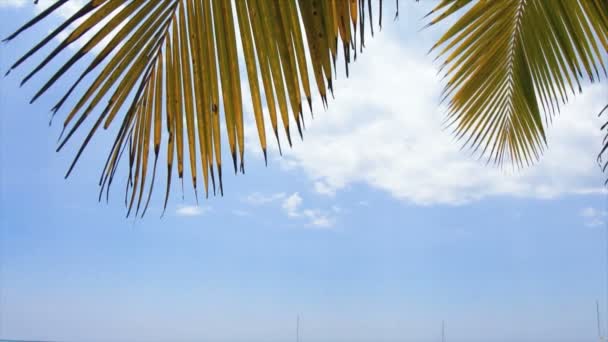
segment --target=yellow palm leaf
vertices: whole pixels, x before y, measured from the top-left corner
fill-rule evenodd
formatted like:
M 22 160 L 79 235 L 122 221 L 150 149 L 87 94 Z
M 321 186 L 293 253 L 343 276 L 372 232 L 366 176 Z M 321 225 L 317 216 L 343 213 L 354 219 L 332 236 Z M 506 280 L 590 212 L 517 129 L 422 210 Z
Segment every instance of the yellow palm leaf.
M 128 160 L 128 184 L 124 199 L 130 215 L 133 208 L 136 214 L 146 212 L 156 178 L 156 167 L 161 149 L 166 148 L 167 179 L 164 205 L 166 209 L 170 191 L 172 170 L 175 164 L 178 176 L 183 182 L 185 165 L 189 166 L 192 185 L 195 191 L 201 178 L 206 195 L 212 188 L 216 193 L 216 174 L 219 190 L 223 194 L 220 123 L 222 116 L 235 173 L 239 169 L 244 173 L 244 120 L 240 65 L 237 47 L 240 38 L 260 144 L 265 156 L 267 147 L 262 99 L 266 99 L 272 127 L 278 143 L 278 128 L 280 121 L 291 145 L 290 122 L 294 121 L 301 136 L 303 123 L 302 102 L 305 98 L 312 111 L 312 98 L 308 71 L 311 66 L 322 101 L 326 104 L 326 88 L 332 89 L 332 62 L 337 58 L 336 44 L 340 38 L 343 42 L 346 66 L 350 61 L 350 51 L 356 49 L 355 36 L 359 15 L 365 15 L 364 0 L 333 1 L 259 0 L 226 1 L 222 0 L 91 0 L 76 13 L 38 43 L 12 66 L 11 70 L 17 67 L 62 34 L 72 28 L 67 37 L 26 76 L 22 83 L 27 82 L 69 46 L 90 32 L 95 32 L 70 59 L 62 65 L 34 96 L 32 102 L 37 99 L 96 48 L 101 49 L 52 110 L 58 112 L 87 76 L 95 75 L 74 106 L 68 110 L 63 123 L 64 128 L 58 150 L 62 149 L 89 119 L 94 121 L 66 175 L 70 174 L 83 151 L 100 127 L 108 129 L 120 123 L 100 179 L 100 200 L 104 191 L 107 197 L 122 156 L 126 153 Z M 59 0 L 6 39 L 11 40 L 66 4 L 68 0 Z

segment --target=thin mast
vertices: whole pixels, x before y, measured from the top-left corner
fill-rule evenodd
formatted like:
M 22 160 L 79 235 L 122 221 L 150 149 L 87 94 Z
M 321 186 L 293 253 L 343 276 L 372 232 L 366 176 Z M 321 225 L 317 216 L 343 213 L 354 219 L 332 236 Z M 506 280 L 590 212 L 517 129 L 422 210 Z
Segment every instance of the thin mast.
M 296 332 L 296 342 L 299 342 L 299 323 L 300 319 L 299 315 L 297 315 L 297 319 Z
M 599 301 L 596 301 L 596 306 L 597 324 L 597 328 L 598 338 L 600 342 L 604 341 L 604 339 L 601 330 L 601 321 L 600 316 Z
M 442 342 L 445 342 L 445 321 L 442 320 Z

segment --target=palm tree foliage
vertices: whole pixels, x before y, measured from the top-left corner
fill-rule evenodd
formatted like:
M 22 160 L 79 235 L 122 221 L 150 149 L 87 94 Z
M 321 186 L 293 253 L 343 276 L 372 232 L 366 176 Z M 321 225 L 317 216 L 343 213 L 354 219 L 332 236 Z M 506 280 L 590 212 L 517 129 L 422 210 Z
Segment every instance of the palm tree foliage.
M 83 46 L 46 81 L 31 101 L 42 95 L 95 47 L 100 50 L 52 110 L 57 113 L 78 86 L 83 87 L 83 94 L 67 112 L 58 149 L 62 148 L 89 118 L 91 127 L 66 175 L 70 174 L 82 152 L 98 129 L 117 125 L 117 134 L 100 177 L 100 196 L 108 193 L 123 153 L 128 161 L 128 178 L 125 202 L 129 211 L 145 213 L 152 193 L 160 150 L 166 149 L 167 176 L 164 203 L 166 209 L 174 167 L 182 182 L 187 167 L 195 192 L 201 175 L 205 193 L 223 192 L 221 147 L 222 133 L 225 129 L 234 170 L 244 172 L 244 118 L 241 85 L 246 82 L 250 89 L 253 112 L 261 148 L 266 159 L 267 138 L 265 126 L 269 124 L 280 149 L 279 131 L 283 130 L 290 145 L 294 126 L 301 137 L 304 123 L 303 104 L 312 110 L 313 84 L 325 107 L 328 93 L 333 91 L 337 55 L 342 54 L 347 75 L 349 64 L 364 46 L 366 26 L 374 35 L 373 0 L 92 0 L 43 39 L 13 65 L 13 70 L 69 28 L 74 28 L 24 79 L 24 84 L 70 45 L 83 37 Z M 513 0 L 495 1 L 443 0 L 431 11 L 429 25 L 434 25 L 458 13 L 459 17 L 432 48 L 442 60 L 448 82 L 443 92 L 448 104 L 447 123 L 464 143 L 499 164 L 507 160 L 521 166 L 537 160 L 546 146 L 545 129 L 550 119 L 586 79 L 595 81 L 606 75 L 605 65 L 608 48 L 608 3 L 604 0 Z M 11 40 L 69 1 L 59 0 L 6 39 Z M 246 73 L 240 73 L 238 44 L 241 49 Z M 375 0 L 379 3 L 378 26 L 382 25 L 382 0 Z M 95 78 L 87 86 L 83 80 L 90 75 Z
M 598 164 L 601 168 L 603 173 L 604 172 L 608 169 L 608 159 L 604 159 L 605 156 L 608 152 L 608 121 L 602 125 L 601 130 L 606 131 L 605 135 L 603 139 L 603 145 L 602 149 L 598 155 L 597 160 Z M 603 113 L 608 111 L 608 105 L 606 105 L 600 112 L 597 116 L 601 116 Z M 604 185 L 608 185 L 608 180 L 607 178 L 604 184 Z
M 520 166 L 528 165 L 538 159 L 546 145 L 545 129 L 552 116 L 559 112 L 560 103 L 566 103 L 569 96 L 581 91 L 581 85 L 585 78 L 592 82 L 600 80 L 602 74 L 605 78 L 608 47 L 608 2 L 604 0 L 511 0 L 507 1 L 479 1 L 474 3 L 445 33 L 432 49 L 443 49 L 438 53 L 443 59 L 443 66 L 449 79 L 444 90 L 444 97 L 450 98 L 447 119 L 458 138 L 464 139 L 464 143 L 499 164 L 507 159 Z M 430 23 L 439 22 L 473 1 L 470 0 L 444 0 L 432 11 L 438 15 Z
M 346 68 L 355 54 L 357 27 L 364 38 L 364 1 L 256 0 L 237 1 L 215 0 L 158 0 L 148 1 L 94 0 L 89 2 L 14 64 L 14 69 L 77 20 L 87 17 L 23 80 L 24 84 L 64 49 L 90 31 L 94 31 L 102 20 L 111 17 L 37 92 L 32 101 L 39 97 L 84 56 L 97 46 L 103 48 L 52 110 L 57 112 L 74 90 L 89 73 L 96 73 L 96 78 L 74 107 L 69 110 L 63 124 L 66 134 L 59 144 L 59 151 L 90 116 L 97 117 L 68 171 L 67 177 L 91 138 L 100 127 L 107 129 L 121 116 L 122 121 L 100 180 L 101 192 L 108 192 L 123 152 L 127 150 L 129 165 L 129 186 L 126 199 L 129 211 L 135 206 L 138 211 L 147 192 L 143 213 L 151 195 L 160 148 L 167 148 L 167 179 L 165 205 L 170 191 L 172 171 L 175 165 L 180 180 L 184 175 L 184 165 L 189 164 L 192 184 L 196 192 L 197 178 L 201 173 L 205 192 L 216 191 L 215 178 L 222 193 L 222 173 L 220 115 L 222 111 L 234 169 L 244 171 L 244 131 L 243 104 L 237 44 L 241 42 L 261 149 L 266 157 L 267 141 L 262 103 L 264 94 L 273 132 L 279 143 L 279 129 L 284 129 L 290 146 L 292 129 L 289 122 L 295 122 L 298 133 L 302 134 L 302 102 L 307 102 L 312 111 L 311 77 L 315 82 L 322 101 L 326 104 L 328 91 L 332 90 L 332 61 L 335 65 L 341 38 Z M 10 40 L 63 5 L 68 0 L 59 0 L 8 38 Z M 308 69 L 307 54 L 311 60 L 312 72 Z M 152 167 L 149 181 L 149 163 Z M 104 38 L 111 40 L 104 44 Z

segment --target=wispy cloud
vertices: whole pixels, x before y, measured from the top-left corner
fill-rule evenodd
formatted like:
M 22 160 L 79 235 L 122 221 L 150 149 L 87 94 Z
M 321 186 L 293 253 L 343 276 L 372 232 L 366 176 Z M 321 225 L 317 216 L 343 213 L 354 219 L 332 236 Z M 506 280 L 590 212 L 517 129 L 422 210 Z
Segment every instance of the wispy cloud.
M 318 209 L 307 209 L 302 211 L 302 215 L 309 219 L 309 225 L 314 227 L 323 228 L 331 228 L 334 224 L 334 218 L 322 212 Z
M 29 6 L 34 13 L 39 13 L 43 11 L 53 4 L 57 2 L 57 0 L 39 0 L 36 5 L 33 0 L 0 0 L 0 8 L 5 7 L 20 7 Z M 89 1 L 85 0 L 72 0 L 66 2 L 60 7 L 54 11 L 54 14 L 59 16 L 61 18 L 65 19 L 70 17 L 85 5 Z
M 332 197 L 336 195 L 336 189 L 328 185 L 326 182 L 322 181 L 318 181 L 314 182 L 314 189 L 316 193 Z
M 296 217 L 300 216 L 299 209 L 302 203 L 302 199 L 299 194 L 300 193 L 296 192 L 291 195 L 284 200 L 282 204 L 282 207 L 286 213 L 288 217 Z
M 25 5 L 28 1 L 30 4 L 34 3 L 32 1 L 20 0 L 3 0 L 1 1 L 0 2 L 0 8 L 5 7 L 21 7 Z
M 585 221 L 585 225 L 589 227 L 596 227 L 605 224 L 608 213 L 604 210 L 599 210 L 592 207 L 587 207 L 581 210 L 580 215 Z
M 279 193 L 266 194 L 255 192 L 243 198 L 244 202 L 252 206 L 259 206 L 273 204 L 278 205 L 287 218 L 294 220 L 306 220 L 305 227 L 322 228 L 328 228 L 333 226 L 335 222 L 335 215 L 339 214 L 342 210 L 340 207 L 333 205 L 330 210 L 326 211 L 317 208 L 304 207 L 302 198 L 299 192 L 295 192 L 289 195 L 281 192 Z M 232 213 L 237 216 L 249 216 L 252 214 L 248 211 L 238 210 L 233 210 Z
M 176 215 L 185 217 L 189 217 L 200 216 L 205 214 L 211 211 L 211 207 L 207 206 L 189 205 L 180 205 L 176 210 Z
M 329 214 L 317 208 L 303 208 L 303 200 L 299 193 L 295 192 L 283 200 L 282 204 L 282 208 L 288 218 L 295 219 L 306 219 L 307 223 L 306 226 L 316 228 L 329 228 L 333 226 L 336 219 Z M 340 212 L 339 208 L 336 206 L 332 206 L 332 211 L 336 214 Z
M 285 197 L 284 193 L 265 194 L 257 192 L 255 192 L 246 196 L 243 201 L 251 205 L 263 205 L 267 204 L 281 200 Z
M 58 0 L 40 0 L 35 6 L 33 0 L 0 0 L 0 8 L 5 7 L 20 7 L 29 6 L 32 10 L 33 14 L 38 14 L 46 9 Z M 122 4 L 98 23 L 94 28 L 87 32 L 79 39 L 68 46 L 72 49 L 80 49 L 89 40 L 107 23 L 121 10 L 127 5 Z M 66 2 L 52 13 L 61 20 L 65 20 L 71 17 L 88 3 L 88 0 L 72 0 Z M 88 18 L 91 14 L 89 13 L 68 26 L 68 28 L 59 34 L 56 39 L 63 40 L 68 37 L 70 30 L 74 29 Z M 96 54 L 102 50 L 102 46 L 107 45 L 117 32 L 124 26 L 124 22 L 114 29 L 112 33 L 102 40 L 100 44 L 96 45 L 91 51 Z M 119 44 L 117 47 L 123 45 Z M 115 49 L 113 53 L 117 50 Z

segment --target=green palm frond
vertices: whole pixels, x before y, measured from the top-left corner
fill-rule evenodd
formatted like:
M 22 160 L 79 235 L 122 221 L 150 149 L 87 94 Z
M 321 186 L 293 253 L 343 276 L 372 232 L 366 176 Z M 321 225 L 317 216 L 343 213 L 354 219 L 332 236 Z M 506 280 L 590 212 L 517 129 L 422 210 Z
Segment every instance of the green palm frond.
M 527 0 L 495 1 L 445 0 L 440 2 L 430 14 L 434 15 L 430 25 L 440 22 L 460 11 L 465 10 L 433 47 L 443 61 L 442 68 L 448 78 L 444 91 L 445 100 L 449 98 L 447 124 L 453 128 L 457 137 L 479 154 L 499 164 L 509 160 L 519 166 L 527 165 L 537 160 L 546 146 L 545 129 L 552 116 L 559 112 L 560 104 L 566 103 L 569 97 L 581 91 L 581 86 L 586 80 L 594 82 L 606 76 L 608 45 L 608 2 L 604 0 Z
M 301 136 L 303 120 L 302 102 L 306 101 L 312 112 L 311 78 L 323 102 L 327 106 L 327 92 L 332 90 L 332 76 L 339 50 L 343 52 L 347 72 L 351 57 L 357 54 L 357 29 L 361 48 L 364 44 L 366 7 L 372 27 L 371 0 L 366 5 L 364 0 L 148 0 L 92 0 L 44 38 L 13 65 L 13 70 L 73 26 L 72 32 L 23 79 L 22 85 L 44 68 L 69 46 L 89 33 L 91 38 L 84 39 L 82 47 L 54 73 L 33 97 L 33 103 L 95 48 L 101 49 L 52 110 L 57 113 L 79 86 L 86 90 L 73 107 L 68 109 L 58 150 L 62 149 L 87 120 L 93 123 L 66 175 L 70 174 L 85 148 L 101 127 L 105 129 L 118 125 L 116 136 L 100 179 L 100 196 L 108 193 L 123 153 L 128 161 L 128 185 L 124 200 L 129 210 L 145 213 L 156 179 L 156 170 L 160 149 L 166 149 L 167 178 L 164 204 L 166 209 L 174 167 L 182 183 L 187 166 L 195 192 L 201 175 L 205 193 L 215 192 L 217 178 L 219 192 L 223 194 L 221 149 L 222 135 L 220 122 L 223 118 L 234 170 L 244 172 L 244 118 L 239 59 L 237 44 L 241 42 L 260 145 L 266 158 L 267 141 L 263 108 L 265 100 L 275 139 L 279 142 L 279 124 L 285 132 L 291 146 L 292 121 Z M 6 39 L 11 40 L 64 5 L 68 0 L 59 0 Z M 87 85 L 83 81 L 87 76 L 95 78 Z

